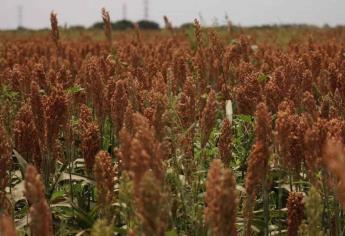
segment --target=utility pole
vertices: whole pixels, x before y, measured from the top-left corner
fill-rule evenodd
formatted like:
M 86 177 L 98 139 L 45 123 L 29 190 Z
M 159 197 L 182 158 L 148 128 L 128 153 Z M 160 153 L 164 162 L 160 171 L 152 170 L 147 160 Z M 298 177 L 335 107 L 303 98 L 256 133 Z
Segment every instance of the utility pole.
M 143 0 L 144 2 L 144 19 L 147 20 L 148 20 L 149 16 L 149 0 Z
M 123 20 L 127 20 L 127 4 L 125 3 L 124 2 L 122 8 Z
M 20 4 L 17 8 L 18 16 L 18 28 L 24 27 L 23 26 L 23 8 Z

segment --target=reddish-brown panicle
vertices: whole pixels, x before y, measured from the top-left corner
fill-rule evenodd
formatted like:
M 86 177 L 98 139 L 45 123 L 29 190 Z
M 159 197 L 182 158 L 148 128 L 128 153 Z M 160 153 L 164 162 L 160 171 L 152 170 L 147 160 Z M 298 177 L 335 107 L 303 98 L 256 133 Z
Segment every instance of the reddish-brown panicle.
M 105 213 L 107 212 L 107 208 L 111 207 L 111 205 L 115 199 L 115 195 L 114 191 L 116 182 L 117 174 L 117 167 L 112 162 L 112 158 L 109 153 L 104 151 L 100 151 L 96 156 L 93 171 L 95 179 L 98 192 L 98 202 Z
M 177 106 L 177 111 L 181 121 L 183 128 L 187 129 L 195 122 L 196 104 L 196 93 L 195 95 L 196 87 L 192 77 L 188 77 L 185 82 L 184 85 L 179 102 Z
M 213 160 L 213 161 L 207 175 L 205 200 L 206 204 L 205 213 L 205 218 L 206 224 L 210 226 L 214 235 L 224 236 L 233 235 L 237 235 L 236 221 L 237 207 L 237 203 L 236 184 L 235 179 L 230 170 L 223 167 L 221 160 Z
M 47 98 L 45 104 L 45 115 L 46 133 L 47 147 L 48 149 L 54 145 L 61 131 L 65 129 L 68 121 L 68 99 L 66 94 L 61 86 L 57 86 L 53 91 Z
M 147 171 L 143 176 L 142 179 L 138 185 L 136 185 L 134 200 L 135 200 L 136 213 L 142 225 L 143 234 L 144 236 L 159 235 L 163 235 L 166 231 L 167 226 L 170 215 L 169 212 L 169 206 L 168 197 L 164 190 L 162 186 L 162 182 L 151 171 Z
M 112 30 L 111 24 L 109 12 L 104 8 L 102 8 L 102 17 L 104 25 L 104 33 L 107 40 L 109 44 L 110 47 L 111 44 L 112 37 L 111 32 L 111 28 Z
M 226 167 L 229 166 L 231 158 L 232 135 L 231 124 L 231 123 L 228 118 L 224 119 L 223 124 L 221 130 L 221 132 L 218 143 L 218 147 L 220 156 L 220 158 Z
M 133 121 L 135 132 L 133 139 L 131 141 L 131 161 L 130 168 L 136 182 L 140 180 L 146 171 L 151 170 L 158 179 L 162 179 L 164 177 L 164 173 L 163 160 L 164 160 L 163 153 L 161 145 L 155 137 L 155 133 L 153 128 L 145 117 L 138 113 L 133 113 Z
M 92 114 L 90 110 L 86 105 L 82 105 L 80 109 L 80 118 L 79 131 L 81 143 L 81 148 L 83 157 L 85 161 L 86 169 L 90 172 L 92 171 L 96 154 L 100 150 L 101 142 L 100 132 L 98 124 L 92 121 Z
M 345 166 L 345 149 L 343 143 L 338 139 L 335 138 L 328 140 L 324 148 L 323 161 L 329 172 L 336 178 L 336 182 L 335 189 L 337 193 L 337 199 L 342 206 L 344 210 L 345 208 L 345 174 L 344 170 Z
M 251 235 L 251 227 L 252 213 L 254 208 L 255 200 L 256 193 L 259 186 L 266 186 L 266 178 L 269 167 L 268 165 L 269 161 L 270 153 L 269 149 L 271 134 L 271 115 L 268 111 L 266 104 L 260 103 L 257 107 L 256 115 L 255 130 L 255 143 L 253 146 L 249 157 L 247 171 L 245 182 L 245 186 L 247 197 L 244 210 L 244 214 L 246 218 L 246 226 L 245 235 Z
M 51 27 L 51 36 L 54 43 L 57 48 L 58 48 L 59 42 L 59 34 L 58 23 L 57 14 L 53 12 L 52 11 L 50 15 Z
M 7 236 L 15 236 L 17 235 L 16 232 L 13 221 L 12 220 L 10 216 L 6 215 L 2 214 L 4 215 L 0 215 L 0 235 Z
M 111 117 L 114 125 L 115 127 L 116 133 L 117 135 L 120 131 L 123 125 L 124 117 L 127 108 L 128 102 L 128 100 L 126 88 L 126 84 L 125 80 L 120 80 L 116 82 L 116 87 L 113 95 L 111 99 Z
M 34 116 L 32 112 L 31 107 L 27 102 L 21 108 L 17 114 L 14 123 L 13 127 L 14 135 L 14 142 L 16 150 L 29 162 L 32 163 L 39 169 L 41 168 L 41 153 L 37 131 L 34 120 Z
M 45 149 L 46 145 L 46 127 L 45 112 L 41 95 L 40 94 L 40 89 L 38 85 L 35 81 L 31 81 L 31 92 L 30 97 L 31 109 L 34 116 L 33 116 L 36 129 L 37 129 L 37 134 L 40 142 L 40 146 L 41 150 Z
M 298 235 L 298 232 L 300 224 L 301 224 L 304 217 L 304 210 L 303 193 L 299 192 L 290 192 L 289 195 L 287 202 L 288 216 L 288 236 L 293 236 Z
M 214 90 L 211 90 L 208 97 L 207 102 L 205 106 L 201 115 L 200 125 L 201 137 L 201 147 L 205 147 L 205 146 L 208 141 L 210 135 L 214 126 L 216 120 L 217 102 L 216 98 L 216 94 Z
M 49 236 L 53 235 L 52 220 L 52 215 L 46 200 L 45 197 L 45 192 L 43 184 L 41 180 L 41 176 L 38 173 L 35 167 L 29 164 L 26 171 L 25 180 L 25 190 L 24 194 L 28 201 L 30 206 L 30 215 L 31 219 L 30 226 L 31 236 L 40 236 L 42 235 Z
M 10 140 L 6 133 L 6 132 L 3 126 L 2 127 L 1 116 L 0 118 L 0 208 L 2 208 L 3 202 L 3 197 L 6 196 L 2 193 L 5 193 L 5 188 L 7 187 L 9 178 L 8 174 L 7 174 L 10 169 L 10 165 L 12 152 Z

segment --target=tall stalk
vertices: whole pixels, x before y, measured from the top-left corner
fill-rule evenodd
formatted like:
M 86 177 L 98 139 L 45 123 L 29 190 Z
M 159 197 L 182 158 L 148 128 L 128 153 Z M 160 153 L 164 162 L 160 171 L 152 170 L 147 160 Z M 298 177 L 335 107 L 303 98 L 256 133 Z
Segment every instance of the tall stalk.
M 269 196 L 267 188 L 267 180 L 265 180 L 263 184 L 263 189 L 262 187 L 263 193 L 263 204 L 264 228 L 264 236 L 268 236 L 269 234 L 269 200 Z

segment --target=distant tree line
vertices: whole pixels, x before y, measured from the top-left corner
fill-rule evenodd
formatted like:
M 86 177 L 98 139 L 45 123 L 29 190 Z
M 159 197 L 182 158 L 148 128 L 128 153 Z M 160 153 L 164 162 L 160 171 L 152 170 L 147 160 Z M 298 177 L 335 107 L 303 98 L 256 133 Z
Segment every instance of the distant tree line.
M 130 30 L 134 28 L 136 23 L 141 30 L 159 30 L 160 26 L 157 22 L 149 20 L 142 20 L 135 22 L 128 20 L 120 20 L 111 23 L 113 31 L 119 31 Z M 296 29 L 319 28 L 319 26 L 304 24 L 263 24 L 265 25 L 251 26 L 243 27 L 235 25 L 231 27 L 236 31 L 242 29 L 269 29 L 284 28 L 289 29 L 293 28 Z M 78 31 L 86 30 L 87 27 L 80 25 L 72 25 L 68 26 L 67 24 L 61 27 L 61 29 L 75 30 Z M 188 22 L 176 27 L 176 29 L 185 30 L 189 30 L 194 28 L 194 22 Z M 96 29 L 103 30 L 103 22 L 97 22 L 88 28 L 91 29 Z M 216 26 L 209 26 L 212 28 L 217 28 L 222 30 L 226 30 L 228 26 L 222 25 Z M 20 31 L 31 31 L 31 28 L 19 27 L 15 30 Z M 37 31 L 49 31 L 49 28 L 42 28 Z M 337 28 L 341 29 L 345 27 L 345 26 L 340 25 L 331 28 Z M 320 28 L 330 28 L 330 25 L 325 25 Z
M 131 21 L 127 20 L 122 20 L 118 21 L 111 23 L 113 31 L 114 30 L 129 30 L 134 28 L 135 23 Z M 143 30 L 159 30 L 160 28 L 159 24 L 153 21 L 147 20 L 142 20 L 137 22 L 136 22 L 139 28 Z M 103 29 L 103 22 L 95 22 L 97 23 L 93 24 L 91 28 L 96 29 Z

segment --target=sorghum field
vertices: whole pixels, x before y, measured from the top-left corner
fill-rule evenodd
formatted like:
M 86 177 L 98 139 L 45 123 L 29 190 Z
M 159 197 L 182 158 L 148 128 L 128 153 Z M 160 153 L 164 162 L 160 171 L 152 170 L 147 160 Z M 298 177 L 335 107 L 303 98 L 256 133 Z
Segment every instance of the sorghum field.
M 129 235 L 159 236 L 196 235 L 232 236 L 237 235 L 305 235 L 310 236 L 333 235 L 345 235 L 345 69 L 345 28 L 281 27 L 254 29 L 236 27 L 204 28 L 196 21 L 193 27 L 183 30 L 173 28 L 167 17 L 165 29 L 158 31 L 145 31 L 138 28 L 124 32 L 112 32 L 109 14 L 103 9 L 104 31 L 69 31 L 59 27 L 56 14 L 51 13 L 51 32 L 0 32 L 0 235 L 10 236 L 19 235 L 45 236 L 56 235 L 87 235 L 96 236 Z

